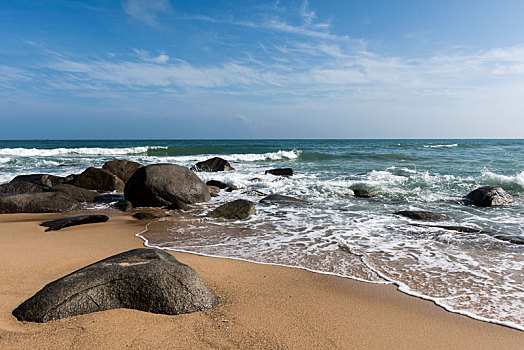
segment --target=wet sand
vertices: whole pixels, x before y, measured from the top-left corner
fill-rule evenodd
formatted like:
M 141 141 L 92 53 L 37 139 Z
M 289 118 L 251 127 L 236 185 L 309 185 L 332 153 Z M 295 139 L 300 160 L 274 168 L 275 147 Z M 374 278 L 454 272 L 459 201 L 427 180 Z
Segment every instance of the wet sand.
M 297 269 L 179 253 L 173 253 L 179 260 L 193 267 L 220 297 L 222 304 L 211 310 L 186 315 L 168 316 L 123 309 L 99 312 L 41 324 L 19 322 L 10 314 L 13 309 L 48 283 L 86 265 L 120 252 L 143 246 L 143 241 L 134 235 L 143 230 L 144 222 L 139 222 L 127 215 L 111 217 L 109 222 L 66 228 L 59 231 L 46 232 L 38 223 L 62 216 L 54 214 L 3 214 L 0 220 L 0 349 L 152 349 L 235 349 L 338 349 L 524 349 L 524 332 L 475 320 L 448 312 L 430 302 L 402 294 L 392 285 L 370 284 L 333 276 L 323 275 Z

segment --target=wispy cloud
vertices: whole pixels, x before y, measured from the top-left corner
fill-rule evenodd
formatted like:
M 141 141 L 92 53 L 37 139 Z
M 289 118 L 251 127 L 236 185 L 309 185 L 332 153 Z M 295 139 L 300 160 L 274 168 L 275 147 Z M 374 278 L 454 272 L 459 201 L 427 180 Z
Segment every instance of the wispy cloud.
M 157 25 L 158 16 L 162 14 L 169 13 L 172 9 L 169 0 L 122 0 L 122 8 L 129 16 L 144 22 L 149 25 L 153 26 Z

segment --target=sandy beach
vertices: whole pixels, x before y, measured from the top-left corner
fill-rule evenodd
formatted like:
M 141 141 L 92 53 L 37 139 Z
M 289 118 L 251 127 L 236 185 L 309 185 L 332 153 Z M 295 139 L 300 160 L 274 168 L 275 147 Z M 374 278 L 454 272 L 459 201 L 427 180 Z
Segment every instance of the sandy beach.
M 19 322 L 10 314 L 13 309 L 48 283 L 75 270 L 116 253 L 143 246 L 143 241 L 134 235 L 144 229 L 144 222 L 139 222 L 127 215 L 111 217 L 108 222 L 67 228 L 53 232 L 46 232 L 38 225 L 42 221 L 63 216 L 55 214 L 11 214 L 0 216 L 0 239 L 2 243 L 0 258 L 0 349 L 190 349 L 235 349 L 391 349 L 524 349 L 524 332 L 493 324 L 478 321 L 446 311 L 430 302 L 402 294 L 392 285 L 370 284 L 333 276 L 323 275 L 297 269 L 179 253 L 172 253 L 176 258 L 194 268 L 219 296 L 221 303 L 218 307 L 204 312 L 174 316 L 168 316 L 123 309 L 106 311 L 40 324 Z

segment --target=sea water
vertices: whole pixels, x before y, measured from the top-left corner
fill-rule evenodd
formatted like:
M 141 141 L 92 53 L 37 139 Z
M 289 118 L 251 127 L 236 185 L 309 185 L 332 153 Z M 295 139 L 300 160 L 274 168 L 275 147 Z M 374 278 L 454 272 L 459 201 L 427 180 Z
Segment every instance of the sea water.
M 394 283 L 404 292 L 431 300 L 448 310 L 524 330 L 524 246 L 499 240 L 489 234 L 452 231 L 427 225 L 452 225 L 524 237 L 524 140 L 177 140 L 91 141 L 0 141 L 0 182 L 8 182 L 18 174 L 43 173 L 66 175 L 80 172 L 90 166 L 99 167 L 110 159 L 128 159 L 145 164 L 172 163 L 188 166 L 214 156 L 226 158 L 236 170 L 216 173 L 197 173 L 202 180 L 219 180 L 244 189 L 222 194 L 192 211 L 150 225 L 142 235 L 150 246 L 217 256 L 306 268 L 317 272 L 334 274 L 375 283 Z M 481 208 L 464 205 L 463 196 L 482 185 L 499 185 L 514 197 L 514 203 L 504 207 Z M 219 204 L 239 198 L 249 199 L 256 203 L 257 214 L 247 221 L 228 221 L 206 218 L 206 213 Z M 447 215 L 447 219 L 436 223 L 415 221 L 392 214 L 400 210 L 428 210 Z M 311 205 L 284 206 L 258 203 L 261 196 L 256 191 L 268 194 L 283 194 L 307 200 Z M 296 173 L 291 179 L 264 174 L 264 170 L 276 167 L 292 167 Z M 374 198 L 354 198 L 352 189 L 367 189 Z

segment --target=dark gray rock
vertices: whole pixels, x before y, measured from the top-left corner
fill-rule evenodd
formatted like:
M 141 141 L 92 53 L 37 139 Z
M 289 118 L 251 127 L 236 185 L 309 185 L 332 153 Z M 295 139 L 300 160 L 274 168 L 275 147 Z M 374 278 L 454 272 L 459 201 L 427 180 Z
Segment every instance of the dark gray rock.
M 171 210 L 181 210 L 186 211 L 190 209 L 190 206 L 181 200 L 177 199 L 174 199 L 172 203 L 167 206 L 166 209 Z
M 270 169 L 265 171 L 265 174 L 270 174 L 278 176 L 293 176 L 294 174 L 294 170 L 291 168 L 278 168 L 274 169 Z
M 466 203 L 481 207 L 487 207 L 505 205 L 509 204 L 513 202 L 513 198 L 506 191 L 500 187 L 494 186 L 485 186 L 477 189 L 469 193 L 465 198 Z
M 125 199 L 131 201 L 135 207 L 162 206 L 166 206 L 171 204 L 178 200 L 187 204 L 209 201 L 211 197 L 206 185 L 189 169 L 178 165 L 170 164 L 156 164 L 146 166 L 138 169 L 129 180 L 125 186 L 124 193 Z
M 45 231 L 55 231 L 67 227 L 85 224 L 94 223 L 105 222 L 109 220 L 109 216 L 97 214 L 93 214 L 91 215 L 83 215 L 58 219 L 57 220 L 47 221 L 41 224 L 41 226 L 48 227 Z
M 264 197 L 268 196 L 268 194 L 261 191 L 256 190 L 252 189 L 251 190 L 247 190 L 241 193 L 250 196 L 257 196 Z
M 235 185 L 232 185 L 228 187 L 225 191 L 227 192 L 231 192 L 241 189 L 241 188 Z
M 80 202 L 90 202 L 94 200 L 99 194 L 98 192 L 94 191 L 68 184 L 61 184 L 51 188 L 50 190 L 56 192 L 61 192 L 71 197 Z
M 207 185 L 208 189 L 210 193 L 211 197 L 215 197 L 219 196 L 220 192 L 220 188 L 213 186 Z
M 120 178 L 113 174 L 109 171 L 105 169 L 101 169 L 92 167 L 89 167 L 77 177 L 73 184 L 78 187 L 94 190 L 103 191 L 119 191 L 123 190 L 124 186 L 124 182 Z
M 29 182 L 40 186 L 49 187 L 55 186 L 64 183 L 66 180 L 66 178 L 52 175 L 48 174 L 32 174 L 28 175 L 20 175 L 15 177 L 10 183 L 20 182 L 19 181 L 25 182 Z
M 142 164 L 135 162 L 127 160 L 113 160 L 105 163 L 102 168 L 107 170 L 121 179 L 125 184 L 137 169 L 143 166 Z
M 354 197 L 361 198 L 372 198 L 373 196 L 368 190 L 364 189 L 353 189 Z
M 48 187 L 41 186 L 30 182 L 20 181 L 16 181 L 18 182 L 13 182 L 5 184 L 0 185 L 0 194 L 18 194 L 22 193 L 41 192 L 48 190 Z
M 229 163 L 229 162 L 219 157 L 215 157 L 205 161 L 197 162 L 192 168 L 192 170 L 197 171 L 209 172 L 228 171 L 235 170 Z
M 213 217 L 217 217 L 234 220 L 243 220 L 247 219 L 256 214 L 255 206 L 253 202 L 243 199 L 239 199 L 234 201 L 224 204 L 218 207 L 208 214 L 209 216 Z
M 443 220 L 447 218 L 447 216 L 442 214 L 432 212 L 428 211 L 398 211 L 393 214 L 403 216 L 411 219 L 418 220 L 424 220 L 428 221 Z
M 228 184 L 221 181 L 215 180 L 211 180 L 206 182 L 206 185 L 210 186 L 214 186 L 219 188 L 220 189 L 224 189 L 228 187 L 229 186 Z
M 137 212 L 132 215 L 132 216 L 137 219 L 140 220 L 152 220 L 167 216 L 164 214 L 162 215 L 158 213 L 148 212 Z
M 501 234 L 495 234 L 491 236 L 493 237 L 493 238 L 511 243 L 516 244 L 523 245 L 524 243 L 524 237 L 522 236 L 513 235 Z
M 420 227 L 442 228 L 442 229 L 455 231 L 463 233 L 476 233 L 488 235 L 496 239 L 508 242 L 515 244 L 524 244 L 524 237 L 522 236 L 512 235 L 504 233 L 476 229 L 467 227 L 459 226 L 435 225 L 410 224 L 410 225 Z
M 32 192 L 34 193 L 14 194 L 4 195 L 0 196 L 0 213 L 36 213 L 59 212 L 64 212 L 73 210 L 78 206 L 79 202 L 68 196 L 60 192 Z
M 300 199 L 294 197 L 276 194 L 272 194 L 261 199 L 259 203 L 269 203 L 269 204 L 273 203 L 285 205 L 306 205 L 311 204 L 310 202 Z
M 132 203 L 130 201 L 124 200 L 120 200 L 113 204 L 113 207 L 123 212 L 128 212 L 132 211 L 133 207 Z
M 125 308 L 161 314 L 175 315 L 205 310 L 212 307 L 218 303 L 217 298 L 196 272 L 190 267 L 181 263 L 169 253 L 160 250 L 139 248 L 115 255 L 83 268 L 50 283 L 15 309 L 12 314 L 20 321 L 45 322 L 95 312 L 119 308 Z
M 97 203 L 108 204 L 109 204 L 125 200 L 123 195 L 117 194 L 104 194 L 102 195 L 98 195 L 98 196 L 94 198 L 93 202 Z

